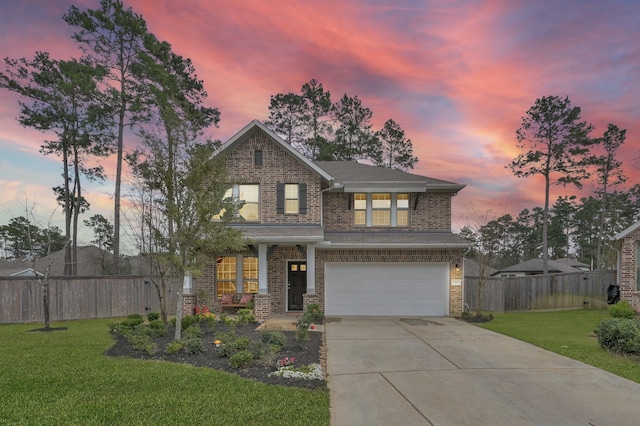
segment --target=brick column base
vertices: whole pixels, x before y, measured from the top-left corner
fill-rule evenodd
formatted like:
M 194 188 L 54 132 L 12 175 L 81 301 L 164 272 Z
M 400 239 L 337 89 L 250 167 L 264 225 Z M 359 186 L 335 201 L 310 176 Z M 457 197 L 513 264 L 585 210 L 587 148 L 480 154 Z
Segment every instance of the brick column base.
M 309 305 L 310 304 L 314 303 L 319 304 L 319 296 L 316 294 L 305 294 L 307 293 L 303 294 L 303 311 L 307 312 L 306 311 Z
M 195 314 L 195 310 L 196 302 L 197 299 L 195 294 L 183 294 L 183 296 L 182 311 L 183 315 L 193 315 Z
M 272 311 L 272 298 L 271 294 L 254 294 L 254 313 L 256 320 L 261 323 L 269 319 L 271 315 Z

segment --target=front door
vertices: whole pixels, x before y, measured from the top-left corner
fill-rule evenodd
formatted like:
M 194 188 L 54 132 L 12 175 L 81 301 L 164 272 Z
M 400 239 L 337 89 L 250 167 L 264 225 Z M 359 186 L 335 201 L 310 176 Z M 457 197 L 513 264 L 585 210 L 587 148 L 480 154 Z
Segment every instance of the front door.
M 288 265 L 287 287 L 288 289 L 288 311 L 303 310 L 303 294 L 305 294 L 307 289 L 306 261 L 291 261 Z

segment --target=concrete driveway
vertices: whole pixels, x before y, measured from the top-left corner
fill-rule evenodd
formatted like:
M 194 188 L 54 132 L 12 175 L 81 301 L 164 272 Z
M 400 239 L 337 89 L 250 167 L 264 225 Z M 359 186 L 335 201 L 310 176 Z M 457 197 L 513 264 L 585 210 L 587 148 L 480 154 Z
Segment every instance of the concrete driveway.
M 502 335 L 450 318 L 328 317 L 326 323 L 328 387 L 330 391 L 331 425 L 586 425 L 640 425 L 640 385 L 601 370 Z

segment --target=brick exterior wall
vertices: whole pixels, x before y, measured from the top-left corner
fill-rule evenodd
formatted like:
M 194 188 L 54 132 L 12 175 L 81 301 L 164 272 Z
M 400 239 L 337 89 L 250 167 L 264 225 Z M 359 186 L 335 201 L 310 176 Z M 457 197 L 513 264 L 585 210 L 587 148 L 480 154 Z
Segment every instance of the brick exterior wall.
M 184 294 L 183 297 L 183 301 L 182 305 L 183 309 L 182 315 L 194 315 L 195 311 L 196 301 L 196 296 L 193 294 Z
M 271 308 L 272 304 L 271 299 L 272 298 L 270 294 L 255 294 L 254 297 L 254 313 L 256 320 L 261 323 L 267 320 L 271 317 L 272 312 Z
M 622 239 L 621 251 L 620 254 L 621 258 L 620 271 L 620 282 L 621 300 L 627 300 L 636 311 L 640 312 L 640 291 L 637 290 L 637 276 L 636 278 L 637 269 L 638 255 L 637 246 L 640 241 L 640 229 L 639 229 Z
M 410 215 L 408 227 L 367 227 L 354 225 L 353 193 L 327 192 L 323 195 L 323 225 L 327 231 L 360 231 L 365 232 L 373 230 L 418 231 L 451 231 L 451 201 L 452 193 L 444 192 L 410 193 Z M 413 209 L 417 196 L 418 198 L 417 208 Z
M 239 144 L 236 149 L 228 153 L 226 170 L 231 182 L 239 184 L 260 184 L 260 223 L 267 224 L 277 224 L 281 223 L 294 224 L 320 224 L 320 201 L 321 179 L 302 162 L 279 146 L 260 130 L 255 130 L 244 143 Z M 307 183 L 307 213 L 298 215 L 284 214 L 276 214 L 277 191 L 276 183 Z M 254 150 L 263 150 L 263 166 L 257 168 L 254 164 Z
M 319 295 L 315 294 L 304 294 L 303 297 L 303 311 L 305 311 L 306 312 L 309 305 L 314 303 L 320 305 Z
M 373 230 L 418 231 L 451 231 L 451 192 L 410 193 L 410 223 L 408 228 L 362 227 L 354 226 L 352 194 L 336 192 L 321 192 L 321 179 L 303 163 L 280 146 L 259 129 L 255 129 L 232 150 L 226 153 L 226 171 L 232 183 L 260 184 L 260 224 L 320 224 L 321 214 L 326 231 L 359 231 L 364 232 Z M 451 266 L 450 280 L 456 279 L 455 263 L 461 263 L 462 250 L 320 250 L 316 249 L 316 295 L 305 294 L 303 298 L 304 308 L 310 303 L 318 303 L 324 311 L 324 262 L 448 262 Z M 268 295 L 255 295 L 254 312 L 258 321 L 263 321 L 273 314 L 283 314 L 287 312 L 287 261 L 305 260 L 305 254 L 294 246 L 281 246 L 272 251 L 268 259 Z M 287 215 L 276 213 L 276 183 L 307 183 L 307 214 Z M 195 299 L 192 306 L 208 304 L 212 311 L 220 312 L 216 296 L 216 257 L 212 255 L 201 276 L 194 279 Z M 449 282 L 449 311 L 451 316 L 461 316 L 463 305 L 462 286 L 454 286 Z M 254 150 L 262 150 L 263 166 L 254 166 Z M 320 203 L 321 195 L 323 199 L 322 209 Z

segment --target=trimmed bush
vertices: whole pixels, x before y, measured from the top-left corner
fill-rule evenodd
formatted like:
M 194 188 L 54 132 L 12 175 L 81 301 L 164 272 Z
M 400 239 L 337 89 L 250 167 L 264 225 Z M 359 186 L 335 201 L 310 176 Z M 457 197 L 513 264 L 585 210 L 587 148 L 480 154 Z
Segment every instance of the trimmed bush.
M 167 332 L 165 323 L 158 319 L 156 319 L 149 322 L 149 328 L 151 332 L 151 336 L 154 337 L 162 337 L 166 336 Z
M 310 322 L 318 324 L 322 324 L 324 320 L 324 313 L 320 308 L 319 304 L 315 303 L 310 303 L 307 308 L 304 314 Z
M 192 325 L 185 329 L 183 333 L 185 338 L 196 337 L 200 338 L 203 334 L 203 332 L 199 325 L 197 323 Z
M 160 318 L 160 314 L 156 312 L 150 312 L 147 314 L 147 318 L 149 322 L 151 322 L 159 319 Z
M 248 309 L 239 309 L 238 312 L 238 323 L 243 324 L 247 324 L 251 323 L 255 321 L 255 317 L 252 310 Z
M 231 356 L 229 360 L 230 366 L 237 369 L 247 365 L 253 361 L 254 357 L 253 353 L 248 350 L 243 350 Z
M 204 344 L 201 338 L 197 337 L 187 337 L 189 338 L 183 339 L 184 343 L 184 347 L 187 353 L 191 355 L 198 354 L 202 352 L 204 348 Z
M 609 313 L 612 318 L 626 318 L 628 319 L 636 317 L 637 314 L 633 308 L 631 308 L 629 301 L 621 301 L 609 307 Z
M 165 352 L 170 355 L 178 352 L 184 348 L 184 343 L 181 341 L 173 341 L 166 346 Z
M 262 330 L 260 334 L 261 336 L 261 341 L 269 345 L 275 346 L 281 348 L 285 346 L 286 341 L 286 337 L 283 332 L 279 331 L 267 330 Z
M 604 320 L 599 323 L 594 331 L 597 337 L 600 347 L 620 354 L 635 353 L 640 353 L 640 321 L 636 318 L 631 319 L 627 318 L 613 318 Z

